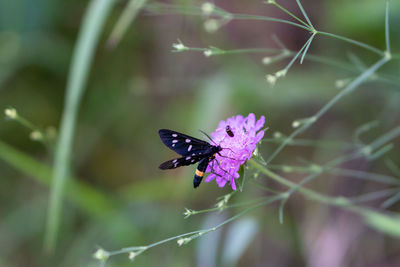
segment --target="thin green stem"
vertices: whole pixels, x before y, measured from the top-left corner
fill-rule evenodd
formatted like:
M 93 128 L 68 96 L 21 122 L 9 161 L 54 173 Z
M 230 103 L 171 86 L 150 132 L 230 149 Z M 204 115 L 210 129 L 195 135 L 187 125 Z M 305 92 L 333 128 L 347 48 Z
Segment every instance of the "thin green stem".
M 399 192 L 393 196 L 385 201 L 385 202 L 382 203 L 381 207 L 386 209 L 387 208 L 388 208 L 400 200 L 400 192 Z
M 252 15 L 242 14 L 232 14 L 231 12 L 232 18 L 232 19 L 243 20 L 254 20 L 267 21 L 278 22 L 291 25 L 297 27 L 304 29 L 311 32 L 313 31 L 310 28 L 297 23 L 281 19 L 274 18 L 263 16 Z
M 114 48 L 120 41 L 122 37 L 129 28 L 129 27 L 147 0 L 130 0 L 126 7 L 123 11 L 116 24 L 109 37 L 107 41 L 107 46 Z
M 306 54 L 312 42 L 312 41 L 316 34 L 314 33 L 313 33 L 309 40 L 309 41 L 306 47 L 305 48 L 300 60 L 300 64 L 302 64 Z
M 384 52 L 370 45 L 354 40 L 349 38 L 334 34 L 326 32 L 321 31 L 317 31 L 317 33 L 322 35 L 327 36 L 341 40 L 346 42 L 351 43 L 360 47 L 364 48 L 377 54 L 381 56 L 384 56 Z
M 284 12 L 290 16 L 304 25 L 311 30 L 309 25 L 305 22 L 299 18 L 282 6 L 275 1 L 273 1 L 269 4 L 271 4 L 282 10 Z
M 170 241 L 177 240 L 182 238 L 189 237 L 189 241 L 208 233 L 215 231 L 219 228 L 233 221 L 254 210 L 260 207 L 267 205 L 280 199 L 282 199 L 282 195 L 278 195 L 269 198 L 254 205 L 244 210 L 228 219 L 221 223 L 211 228 L 186 233 L 168 238 L 151 244 L 146 246 L 137 246 L 124 248 L 119 250 L 113 251 L 108 252 L 110 256 L 126 253 L 134 252 L 138 251 L 142 252 L 153 247 L 166 243 Z
M 339 141 L 327 140 L 322 140 L 302 139 L 292 139 L 288 144 L 288 145 L 297 146 L 303 146 L 318 147 L 331 148 L 336 149 L 341 148 L 343 149 L 356 148 L 362 145 L 360 145 L 348 142 Z M 282 142 L 285 138 L 283 137 L 281 138 L 266 138 L 262 139 L 262 142 L 278 143 L 282 143 Z
M 267 198 L 269 199 L 270 197 L 260 197 L 262 198 L 255 199 L 248 201 L 243 202 L 229 205 L 227 205 L 221 208 L 222 207 L 216 207 L 208 209 L 198 210 L 190 210 L 190 216 L 199 214 L 212 212 L 217 211 L 221 211 L 227 209 L 235 208 L 240 207 L 251 205 L 257 203 L 261 201 L 264 202 Z M 281 192 L 276 192 L 275 190 L 275 194 L 279 194 Z
M 388 142 L 399 136 L 400 136 L 400 126 L 394 128 L 377 139 L 368 145 L 368 150 L 370 150 L 372 151 L 377 149 Z
M 296 0 L 297 4 L 298 4 L 299 8 L 301 11 L 303 15 L 306 19 L 308 23 L 308 24 L 311 28 L 311 29 L 315 30 L 315 29 L 308 16 L 304 9 L 299 0 Z
M 307 198 L 313 200 L 323 203 L 337 206 L 350 205 L 351 203 L 344 198 L 340 197 L 329 197 L 316 192 L 312 190 L 305 188 L 301 187 L 297 190 Z M 249 165 L 260 171 L 275 181 L 289 188 L 292 188 L 296 186 L 296 184 L 284 178 L 273 172 L 264 166 L 253 159 L 248 160 Z
M 386 4 L 385 21 L 385 31 L 386 49 L 386 53 L 391 54 L 390 42 L 389 25 L 389 0 L 386 0 Z
M 284 73 L 286 74 L 286 73 L 294 63 L 295 61 L 305 48 L 308 46 L 312 39 L 314 35 L 307 40 L 307 41 L 302 47 L 296 54 L 289 63 L 284 69 Z
M 288 50 L 287 48 L 281 40 L 274 34 L 273 33 L 272 38 L 276 43 L 282 50 Z
M 390 189 L 386 189 L 369 193 L 368 193 L 354 197 L 350 197 L 349 200 L 353 203 L 362 203 L 371 201 L 386 197 L 391 196 L 396 193 L 399 192 L 399 188 L 388 188 Z
M 305 178 L 300 182 L 294 186 L 290 188 L 287 192 L 288 197 L 292 195 L 292 194 L 300 189 L 305 184 L 309 182 L 327 170 L 331 168 L 362 156 L 370 155 L 375 149 L 387 142 L 400 135 L 400 127 L 397 127 L 382 136 L 378 138 L 368 146 L 359 149 L 352 153 L 348 155 L 342 156 L 329 162 L 321 167 L 313 167 L 314 173 L 310 175 Z M 368 153 L 365 152 L 368 147 Z M 284 205 L 284 203 L 281 204 Z
M 325 170 L 326 172 L 331 174 L 355 178 L 359 179 L 384 183 L 395 185 L 400 185 L 400 180 L 393 177 L 381 174 L 361 171 L 357 170 L 338 168 L 330 168 Z M 268 165 L 269 168 L 275 170 L 280 170 L 289 173 L 293 172 L 300 173 L 308 173 L 313 172 L 317 169 L 325 167 L 323 166 L 313 164 L 312 166 L 301 166 L 279 165 Z
M 365 71 L 362 73 L 347 86 L 334 97 L 326 104 L 313 116 L 298 128 L 282 142 L 282 143 L 271 155 L 266 161 L 267 164 L 271 162 L 278 154 L 294 137 L 303 132 L 307 129 L 314 123 L 322 116 L 335 104 L 342 98 L 353 91 L 363 82 L 374 73 L 378 69 L 387 62 L 390 60 L 384 57 L 381 59 Z

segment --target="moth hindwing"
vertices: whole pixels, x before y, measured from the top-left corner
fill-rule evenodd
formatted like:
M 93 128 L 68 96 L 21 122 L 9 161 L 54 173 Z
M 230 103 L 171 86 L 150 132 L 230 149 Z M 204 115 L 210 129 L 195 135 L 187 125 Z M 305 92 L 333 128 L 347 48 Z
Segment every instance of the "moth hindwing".
M 161 169 L 173 169 L 177 168 L 181 166 L 185 166 L 200 162 L 195 174 L 193 183 L 195 188 L 199 185 L 203 177 L 208 165 L 214 158 L 216 153 L 217 153 L 223 149 L 217 145 L 212 145 L 205 141 L 174 131 L 166 129 L 162 129 L 158 132 L 163 143 L 169 148 L 182 156 L 182 157 L 170 160 L 163 163 L 158 167 Z

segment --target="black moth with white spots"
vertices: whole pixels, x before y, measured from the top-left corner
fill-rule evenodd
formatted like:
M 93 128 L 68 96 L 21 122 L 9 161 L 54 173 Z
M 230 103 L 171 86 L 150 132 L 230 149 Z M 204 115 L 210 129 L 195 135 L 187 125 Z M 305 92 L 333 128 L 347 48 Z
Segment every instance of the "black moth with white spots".
M 158 131 L 162 141 L 166 146 L 182 156 L 182 157 L 170 160 L 163 163 L 158 167 L 161 169 L 173 169 L 177 168 L 181 166 L 185 166 L 193 164 L 199 162 L 198 168 L 196 170 L 193 182 L 194 188 L 199 186 L 209 163 L 215 158 L 215 154 L 220 152 L 222 150 L 221 146 L 213 145 L 207 142 L 181 133 L 166 129 L 162 129 Z

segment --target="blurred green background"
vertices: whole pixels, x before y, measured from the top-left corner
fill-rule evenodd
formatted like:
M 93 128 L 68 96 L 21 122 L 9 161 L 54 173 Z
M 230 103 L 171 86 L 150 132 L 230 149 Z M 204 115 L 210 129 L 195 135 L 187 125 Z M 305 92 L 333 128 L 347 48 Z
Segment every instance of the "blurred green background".
M 203 30 L 204 17 L 178 14 L 160 14 L 144 10 L 140 12 L 118 45 L 113 49 L 107 48 L 106 41 L 126 5 L 125 1 L 118 1 L 107 19 L 97 48 L 79 113 L 72 155 L 72 176 L 82 186 L 68 188 L 62 211 L 62 221 L 56 250 L 52 257 L 43 253 L 43 247 L 53 150 L 30 138 L 30 130 L 16 122 L 3 119 L 0 124 L 0 266 L 98 266 L 91 254 L 100 246 L 112 250 L 124 247 L 150 244 L 165 238 L 215 225 L 240 211 L 235 209 L 220 213 L 207 213 L 183 219 L 184 208 L 203 209 L 213 207 L 218 197 L 231 191 L 228 187 L 219 189 L 214 182 L 204 183 L 196 190 L 192 189 L 193 166 L 165 172 L 158 169 L 160 163 L 175 156 L 160 141 L 157 133 L 159 128 L 169 128 L 198 137 L 202 136 L 198 129 L 212 133 L 219 121 L 234 115 L 253 113 L 266 116 L 267 139 L 277 131 L 288 135 L 293 131 L 292 122 L 297 119 L 311 116 L 340 91 L 334 84 L 338 80 L 357 76 L 357 67 L 350 71 L 306 60 L 301 66 L 297 61 L 285 77 L 272 87 L 265 81 L 265 75 L 274 73 L 286 66 L 288 60 L 265 66 L 261 59 L 268 54 L 238 54 L 209 57 L 197 52 L 172 53 L 172 45 L 179 39 L 190 48 L 214 46 L 225 49 L 276 47 L 271 37 L 275 33 L 289 49 L 298 50 L 310 36 L 306 31 L 286 25 L 269 22 L 234 20 L 212 35 Z M 296 195 L 286 204 L 284 225 L 278 222 L 278 204 L 261 208 L 219 231 L 180 247 L 174 241 L 144 252 L 131 263 L 126 256 L 112 257 L 106 266 L 287 266 L 400 266 L 400 246 L 398 240 L 370 230 L 354 215 L 316 203 Z M 65 91 L 72 54 L 88 1 L 0 0 L 0 109 L 14 107 L 20 115 L 40 128 L 54 127 L 58 129 L 64 103 Z M 400 105 L 399 60 L 386 64 L 379 72 L 391 78 L 391 82 L 370 81 L 335 105 L 327 114 L 300 137 L 315 140 L 325 139 L 351 142 L 354 131 L 361 125 L 377 119 L 379 126 L 362 137 L 366 143 L 399 124 Z M 385 6 L 383 1 L 319 1 L 303 0 L 303 4 L 316 28 L 364 42 L 384 50 L 384 22 Z M 351 64 L 355 54 L 368 67 L 379 59 L 376 54 L 334 39 L 316 36 L 308 53 L 334 59 Z M 326 175 L 311 184 L 313 188 L 326 194 L 352 196 L 383 188 L 380 184 L 360 181 L 337 175 Z M 303 160 L 322 163 L 343 151 L 338 148 L 288 147 L 274 160 L 276 164 L 300 165 Z M 276 8 L 255 1 L 217 1 L 216 5 L 230 12 L 288 18 Z M 391 1 L 390 32 L 393 53 L 398 53 L 400 30 L 400 1 Z M 359 160 L 344 167 L 396 176 L 381 161 L 372 162 Z M 248 184 L 232 201 L 238 203 L 266 194 Z M 385 155 L 400 167 L 398 140 L 393 149 Z M 266 157 L 278 144 L 263 143 L 259 149 Z M 300 16 L 295 1 L 281 1 L 285 7 Z M 267 179 L 260 178 L 261 183 L 280 189 Z M 186 5 L 200 5 L 194 1 L 176 1 Z M 294 174 L 288 178 L 298 182 L 301 176 Z M 398 212 L 399 204 L 389 208 Z M 372 202 L 370 206 L 379 207 L 379 202 Z

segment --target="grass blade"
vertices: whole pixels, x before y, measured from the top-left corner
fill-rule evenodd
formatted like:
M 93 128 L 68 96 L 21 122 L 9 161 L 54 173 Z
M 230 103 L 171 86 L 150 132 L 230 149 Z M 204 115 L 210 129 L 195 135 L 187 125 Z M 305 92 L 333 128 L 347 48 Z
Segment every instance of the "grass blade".
M 130 1 L 127 5 L 115 26 L 107 42 L 107 46 L 111 48 L 112 48 L 116 47 L 119 43 L 122 37 L 128 29 L 129 26 L 135 18 L 146 2 L 148 0 L 130 0 Z
M 53 178 L 51 188 L 44 245 L 44 248 L 47 253 L 54 251 L 56 243 L 57 235 L 61 214 L 61 207 L 66 181 L 69 174 L 69 166 L 77 115 L 83 92 L 87 81 L 87 77 L 101 30 L 114 1 L 112 0 L 92 0 L 89 5 L 85 15 L 75 48 L 69 74 L 67 86 L 65 103 L 61 121 L 60 134 L 56 149 L 53 172 Z

